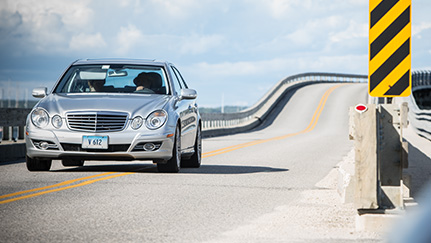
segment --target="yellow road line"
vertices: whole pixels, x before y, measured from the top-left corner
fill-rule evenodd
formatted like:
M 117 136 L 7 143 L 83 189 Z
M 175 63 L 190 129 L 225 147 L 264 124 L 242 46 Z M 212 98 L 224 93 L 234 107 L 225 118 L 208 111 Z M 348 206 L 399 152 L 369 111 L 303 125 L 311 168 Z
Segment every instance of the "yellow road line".
M 4 195 L 0 196 L 0 199 L 11 197 L 33 192 L 37 192 L 30 194 L 0 201 L 0 204 L 3 204 L 24 199 L 38 196 L 46 194 L 88 185 L 98 181 L 106 180 L 131 174 L 134 174 L 134 172 L 119 173 L 120 172 L 109 172 L 100 174 L 84 177 L 66 181 L 52 185 L 28 190 L 18 192 Z M 320 117 L 322 111 L 330 94 L 337 88 L 342 86 L 346 84 L 341 84 L 330 88 L 325 92 L 320 101 L 318 106 L 315 111 L 311 120 L 307 127 L 302 131 L 272 138 L 259 140 L 231 146 L 216 150 L 204 153 L 203 154 L 202 158 L 210 157 L 226 153 L 243 148 L 252 146 L 264 143 L 271 141 L 280 140 L 290 137 L 309 132 L 313 130 L 317 123 Z M 83 180 L 88 180 L 78 184 L 72 185 L 68 185 Z M 45 189 L 56 188 L 49 190 Z
M 23 194 L 32 192 L 39 191 L 51 188 L 58 187 L 66 185 L 71 184 L 78 181 L 85 180 L 97 177 L 99 177 L 111 174 L 118 173 L 116 172 L 109 172 L 107 173 L 106 173 L 90 176 L 85 177 L 71 180 L 66 181 L 56 184 L 39 188 L 22 191 L 4 195 L 0 196 L 0 199 L 11 197 Z
M 285 135 L 276 137 L 249 142 L 241 144 L 235 145 L 220 149 L 204 153 L 202 158 L 206 158 L 226 153 L 243 148 L 244 148 L 264 143 L 271 141 L 284 139 L 290 137 L 305 133 L 312 131 L 315 127 L 318 121 L 329 96 L 336 88 L 346 85 L 347 84 L 341 84 L 332 87 L 325 92 L 320 101 L 318 106 L 315 111 L 311 120 L 307 127 L 302 131 Z
M 223 148 L 208 152 L 202 154 L 203 156 L 204 159 L 206 155 L 211 155 L 209 154 L 217 153 L 221 151 L 227 150 L 241 146 L 247 144 L 251 144 L 255 142 L 256 141 L 253 141 L 249 142 L 241 144 L 234 145 L 227 147 Z
M 109 176 L 95 179 L 83 182 L 78 184 L 54 189 L 40 192 L 22 196 L 21 197 L 13 198 L 1 201 L 0 200 L 0 204 L 3 204 L 28 198 L 34 197 L 54 192 L 56 192 L 69 189 L 83 186 L 91 184 L 98 181 L 106 180 L 126 175 L 133 174 L 135 174 L 132 172 L 128 172 L 126 173 L 122 173 Z

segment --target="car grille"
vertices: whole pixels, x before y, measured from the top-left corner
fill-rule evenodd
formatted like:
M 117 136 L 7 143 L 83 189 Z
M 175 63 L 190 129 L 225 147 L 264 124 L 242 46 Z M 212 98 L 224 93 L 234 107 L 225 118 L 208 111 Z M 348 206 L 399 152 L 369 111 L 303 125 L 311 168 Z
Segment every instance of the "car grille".
M 83 149 L 81 144 L 77 144 L 61 143 L 61 145 L 65 151 L 91 152 L 126 152 L 130 146 L 130 144 L 121 144 L 109 145 L 108 149 Z
M 118 131 L 123 130 L 127 122 L 127 113 L 99 112 L 89 112 L 87 113 L 73 113 L 67 114 L 67 121 L 68 125 L 71 130 L 81 131 L 96 132 L 103 132 Z

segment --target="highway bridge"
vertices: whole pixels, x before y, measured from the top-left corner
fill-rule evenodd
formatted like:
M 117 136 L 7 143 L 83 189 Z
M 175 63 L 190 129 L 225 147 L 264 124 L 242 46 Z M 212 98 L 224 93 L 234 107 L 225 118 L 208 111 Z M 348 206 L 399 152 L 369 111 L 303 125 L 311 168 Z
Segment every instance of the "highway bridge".
M 294 241 L 317 242 L 379 242 L 384 236 L 378 233 L 356 230 L 355 221 L 356 212 L 352 203 L 343 203 L 337 191 L 339 163 L 352 159 L 353 141 L 349 140 L 349 108 L 359 103 L 368 103 L 366 77 L 352 75 L 318 74 L 302 74 L 283 79 L 251 109 L 232 115 L 207 115 L 205 122 L 205 132 L 208 137 L 203 140 L 203 161 L 200 169 L 182 169 L 179 174 L 167 174 L 157 173 L 156 166 L 147 161 L 120 162 L 107 162 L 87 161 L 84 167 L 63 167 L 60 162 L 54 163 L 50 172 L 28 173 L 23 160 L 4 162 L 0 165 L 0 178 L 1 242 L 48 241 L 102 241 L 111 242 L 128 241 L 151 242 L 290 242 Z M 430 146 L 428 124 L 423 122 L 430 114 L 416 106 L 410 119 L 417 118 L 405 132 L 405 137 L 409 142 L 410 172 L 414 182 L 410 192 L 415 196 L 431 176 Z M 420 81 L 421 91 L 429 84 Z

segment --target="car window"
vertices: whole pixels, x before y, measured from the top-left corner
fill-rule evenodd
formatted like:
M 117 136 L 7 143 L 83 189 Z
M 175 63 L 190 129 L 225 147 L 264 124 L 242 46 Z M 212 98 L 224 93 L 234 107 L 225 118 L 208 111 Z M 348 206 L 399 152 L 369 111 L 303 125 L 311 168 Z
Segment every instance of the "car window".
M 60 81 L 55 89 L 54 93 L 95 93 L 99 92 L 110 93 L 118 93 L 169 94 L 169 88 L 166 81 L 166 75 L 163 67 L 155 66 L 131 65 L 113 65 L 82 65 L 72 66 L 65 74 Z
M 174 67 L 172 67 L 172 68 L 174 72 L 177 77 L 177 78 L 180 82 L 181 86 L 184 88 L 188 88 L 188 86 L 182 76 L 180 72 Z
M 173 71 L 173 76 L 172 74 L 173 81 L 173 85 L 175 88 L 175 90 L 178 94 L 180 91 L 183 87 L 177 76 L 177 74 L 175 74 L 175 68 L 174 70 L 172 66 L 171 68 Z

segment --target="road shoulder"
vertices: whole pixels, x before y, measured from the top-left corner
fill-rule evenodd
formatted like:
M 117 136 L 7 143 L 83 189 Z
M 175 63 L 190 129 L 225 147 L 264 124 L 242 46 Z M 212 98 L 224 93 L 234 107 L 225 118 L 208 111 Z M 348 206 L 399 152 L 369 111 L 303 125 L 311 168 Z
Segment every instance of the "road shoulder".
M 328 175 L 316 184 L 315 188 L 302 191 L 299 198 L 290 204 L 276 207 L 273 212 L 263 215 L 247 224 L 238 227 L 230 231 L 224 233 L 220 238 L 209 242 L 300 242 L 304 241 L 309 242 L 358 242 L 381 242 L 383 235 L 378 233 L 368 232 L 357 232 L 355 229 L 355 218 L 357 213 L 353 206 L 353 203 L 343 203 L 341 198 L 337 191 L 338 171 L 338 165 L 330 171 Z M 343 160 L 351 159 L 351 156 L 346 156 Z

